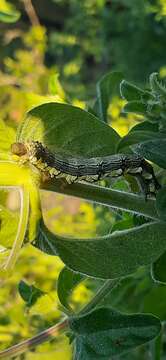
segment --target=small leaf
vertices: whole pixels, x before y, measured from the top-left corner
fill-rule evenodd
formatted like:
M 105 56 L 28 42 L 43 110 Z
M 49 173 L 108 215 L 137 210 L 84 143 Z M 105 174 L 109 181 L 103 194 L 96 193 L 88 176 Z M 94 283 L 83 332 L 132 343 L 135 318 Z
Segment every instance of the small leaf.
M 15 9 L 13 5 L 9 3 L 5 0 L 1 0 L 0 7 L 0 21 L 7 23 L 11 23 L 15 22 L 19 19 L 20 15 L 20 13 Z
M 147 105 L 143 103 L 140 101 L 131 101 L 129 102 L 124 106 L 123 111 L 125 113 L 132 113 L 144 115 L 146 116 L 147 114 Z
M 62 305 L 66 308 L 70 310 L 70 307 L 68 302 L 69 298 L 70 295 L 73 289 L 84 279 L 83 275 L 79 274 L 80 273 L 75 273 L 69 269 L 68 270 L 65 266 L 60 273 L 59 276 L 57 286 L 57 293 L 60 301 Z
M 58 95 L 61 99 L 65 99 L 65 93 L 59 80 L 59 74 L 57 73 L 53 74 L 52 73 L 49 79 L 48 86 L 49 92 L 50 94 L 55 96 Z
M 153 264 L 152 269 L 152 275 L 154 280 L 158 282 L 165 283 L 166 283 L 166 252 L 164 252 L 157 261 Z
M 122 98 L 126 99 L 127 101 L 140 100 L 142 100 L 141 99 L 145 92 L 143 90 L 136 86 L 125 80 L 123 80 L 120 85 L 120 91 Z
M 44 295 L 45 293 L 39 289 L 32 285 L 27 284 L 27 283 L 22 280 L 23 281 L 20 281 L 18 288 L 20 295 L 25 302 L 26 302 L 28 307 L 30 307 L 34 305 L 38 299 L 40 297 Z
M 158 73 L 152 73 L 150 76 L 149 80 L 150 82 L 150 86 L 152 90 L 153 93 L 159 96 L 164 95 L 165 98 L 166 94 L 166 84 L 165 84 L 161 82 L 163 81 L 159 80 Z
M 102 79 L 98 82 L 96 87 L 97 91 L 97 103 L 95 106 L 97 110 L 98 108 L 99 113 L 99 117 L 100 117 L 102 121 L 107 122 L 107 111 L 111 97 L 117 93 L 117 88 L 119 94 L 119 87 L 120 83 L 123 78 L 123 74 L 119 72 L 111 72 L 100 78 Z
M 140 155 L 153 162 L 159 166 L 165 169 L 166 169 L 166 140 L 161 136 L 160 135 L 160 139 L 152 140 L 147 141 L 140 144 L 136 145 L 133 146 L 134 151 L 138 153 Z M 163 136 L 165 136 L 164 133 Z
M 101 155 L 110 155 L 115 153 L 116 145 L 119 139 L 119 136 L 114 129 L 103 123 L 93 115 L 79 108 L 67 104 L 57 103 L 46 103 L 32 109 L 28 114 L 28 116 L 25 121 L 21 126 L 16 137 L 18 142 L 23 142 L 35 140 L 40 141 L 48 147 L 51 151 L 63 154 L 70 154 L 70 156 L 87 156 L 89 157 Z
M 69 326 L 76 336 L 76 341 L 77 355 L 77 359 L 82 360 L 84 359 L 83 354 L 90 354 L 86 359 L 95 359 L 95 354 L 97 359 L 99 358 L 105 360 L 112 356 L 116 356 L 130 351 L 138 346 L 150 341 L 159 335 L 161 328 L 161 324 L 159 319 L 149 314 L 138 314 L 126 315 L 107 307 L 103 307 L 96 309 L 90 313 L 82 316 L 69 318 Z M 78 348 L 83 356 L 79 356 Z
M 60 237 L 56 235 L 52 234 L 51 238 L 50 254 L 53 254 L 54 248 L 66 266 L 77 272 L 99 278 L 112 279 L 125 276 L 135 271 L 139 266 L 151 264 L 163 253 L 166 248 L 165 224 L 156 222 L 157 223 L 150 223 L 134 228 L 128 230 L 118 231 L 115 232 L 106 236 L 94 239 L 75 239 Z M 44 234 L 47 231 L 45 225 L 41 223 L 41 227 Z

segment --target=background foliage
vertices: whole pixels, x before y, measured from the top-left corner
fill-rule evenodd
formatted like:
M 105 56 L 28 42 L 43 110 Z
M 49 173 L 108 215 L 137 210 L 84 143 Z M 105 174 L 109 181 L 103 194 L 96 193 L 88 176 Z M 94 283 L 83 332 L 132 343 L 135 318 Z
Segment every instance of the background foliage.
M 96 92 L 96 84 L 106 72 L 114 70 L 122 71 L 127 79 L 142 87 L 146 87 L 149 74 L 153 71 L 158 71 L 163 79 L 166 75 L 165 46 L 166 16 L 165 0 L 111 0 L 86 1 L 66 0 L 33 1 L 36 16 L 27 10 L 28 1 L 17 0 L 8 2 L 0 0 L 0 44 L 1 59 L 0 82 L 0 110 L 1 136 L 3 140 L 3 128 L 8 131 L 9 144 L 13 138 L 17 125 L 21 122 L 26 111 L 34 105 L 40 105 L 44 100 L 61 102 L 68 101 L 82 108 L 93 108 Z M 14 273 L 7 279 L 2 275 L 0 297 L 0 345 L 3 349 L 52 325 L 61 318 L 62 313 L 56 290 L 58 275 L 63 266 L 62 262 L 31 247 L 24 247 Z M 107 208 L 62 196 L 41 192 L 41 197 L 45 220 L 50 230 L 62 235 L 71 235 L 85 237 L 91 237 L 120 229 L 128 228 L 146 221 L 142 218 L 127 214 L 122 211 L 112 212 Z M 165 296 L 165 285 L 152 280 L 149 273 L 149 267 L 142 267 L 133 276 L 129 276 L 121 281 L 117 288 L 105 299 L 104 304 L 109 304 L 118 310 L 129 313 L 141 311 L 159 316 L 161 320 L 166 321 Z M 142 114 L 120 113 L 127 100 L 121 98 L 118 90 L 114 89 L 108 106 L 108 120 L 121 136 L 126 135 L 131 127 L 142 119 Z M 25 359 L 43 359 L 48 358 L 71 359 L 71 351 L 68 338 L 62 336 L 58 341 L 54 339 L 50 342 L 38 347 L 36 351 L 27 353 Z M 78 311 L 84 303 L 88 301 L 102 280 L 86 280 L 76 287 L 71 295 L 70 307 Z M 5 218 L 5 211 L 9 211 L 11 218 L 17 221 L 19 207 L 18 198 L 15 192 L 1 192 L 1 225 Z M 25 302 L 18 292 L 18 285 L 21 280 L 40 289 L 41 293 L 33 301 Z M 123 356 L 122 359 L 149 359 L 149 344 Z M 115 188 L 138 190 L 135 183 L 121 180 L 110 185 Z M 1 147 L 5 150 L 8 145 L 5 140 Z

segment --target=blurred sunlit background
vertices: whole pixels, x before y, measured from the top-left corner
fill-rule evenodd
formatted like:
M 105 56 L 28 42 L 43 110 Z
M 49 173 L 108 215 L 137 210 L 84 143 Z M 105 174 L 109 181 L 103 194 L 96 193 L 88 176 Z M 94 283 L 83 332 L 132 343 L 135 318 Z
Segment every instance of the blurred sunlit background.
M 97 82 L 105 73 L 115 70 L 122 71 L 126 79 L 134 82 L 140 86 L 145 86 L 150 72 L 159 71 L 161 77 L 166 77 L 166 55 L 165 51 L 166 19 L 166 0 L 55 0 L 0 0 L 0 123 L 7 128 L 9 138 L 14 140 L 16 128 L 23 119 L 26 112 L 30 107 L 41 103 L 45 100 L 71 103 L 82 108 L 86 108 L 92 104 L 96 93 L 95 87 Z M 56 285 L 58 276 L 63 264 L 59 259 L 43 253 L 31 246 L 23 249 L 14 271 L 8 279 L 2 277 L 0 281 L 0 349 L 3 349 L 35 334 L 59 321 L 62 315 L 56 292 Z M 134 226 L 130 215 L 120 212 L 111 212 L 107 208 L 69 197 L 42 191 L 41 196 L 45 222 L 50 229 L 57 234 L 84 237 L 98 236 L 106 234 L 113 230 L 115 219 L 119 221 L 119 228 Z M 68 338 L 64 337 L 58 339 L 54 339 L 38 347 L 36 352 L 30 352 L 26 354 L 24 359 L 29 360 L 46 359 L 71 360 L 71 353 Z M 124 102 L 117 94 L 113 94 L 108 112 L 110 124 L 123 136 L 140 118 L 121 113 Z M 0 217 L 1 225 L 5 219 L 5 211 L 10 212 L 10 229 L 12 219 L 19 218 L 19 200 L 17 192 L 1 191 L 0 200 Z M 77 311 L 80 307 L 92 297 L 93 293 L 99 282 L 87 280 L 78 286 L 71 295 L 71 307 Z M 33 306 L 27 307 L 18 292 L 18 282 L 23 279 L 36 286 L 44 293 Z M 120 188 L 129 189 L 123 181 Z M 0 140 L 3 148 L 2 133 Z M 117 183 L 112 184 L 116 189 Z

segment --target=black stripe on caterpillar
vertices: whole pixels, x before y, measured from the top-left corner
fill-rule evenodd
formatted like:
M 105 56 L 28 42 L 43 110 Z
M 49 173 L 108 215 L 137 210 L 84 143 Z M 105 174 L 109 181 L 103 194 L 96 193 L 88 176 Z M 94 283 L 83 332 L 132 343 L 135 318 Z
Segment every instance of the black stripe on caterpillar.
M 117 154 L 108 156 L 87 158 L 79 157 L 63 157 L 57 154 L 52 153 L 48 148 L 37 141 L 33 141 L 28 143 L 14 143 L 12 146 L 12 153 L 25 158 L 39 170 L 48 174 L 53 178 L 65 178 L 68 183 L 73 183 L 82 180 L 89 182 L 93 182 L 108 177 L 115 177 L 127 174 L 134 175 L 137 179 L 142 191 L 144 192 L 146 196 L 150 194 L 155 194 L 160 187 L 160 185 L 157 180 L 154 173 L 153 168 L 144 158 L 136 154 Z

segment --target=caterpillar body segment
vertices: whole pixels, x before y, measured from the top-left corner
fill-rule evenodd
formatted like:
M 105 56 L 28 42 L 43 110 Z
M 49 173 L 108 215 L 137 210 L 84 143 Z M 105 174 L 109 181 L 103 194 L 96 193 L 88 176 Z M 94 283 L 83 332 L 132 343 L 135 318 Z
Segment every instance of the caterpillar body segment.
M 12 153 L 26 159 L 38 169 L 43 172 L 48 174 L 52 178 L 65 178 L 68 183 L 72 183 L 83 180 L 89 182 L 94 182 L 107 177 L 115 177 L 127 174 L 135 176 L 140 186 L 146 197 L 151 194 L 155 194 L 160 187 L 154 173 L 153 168 L 144 158 L 136 154 L 118 154 L 101 157 L 83 158 L 79 157 L 77 158 L 73 157 L 65 158 L 53 153 L 46 147 L 37 141 L 31 141 L 33 142 L 22 144 L 24 143 L 16 143 L 12 145 Z

